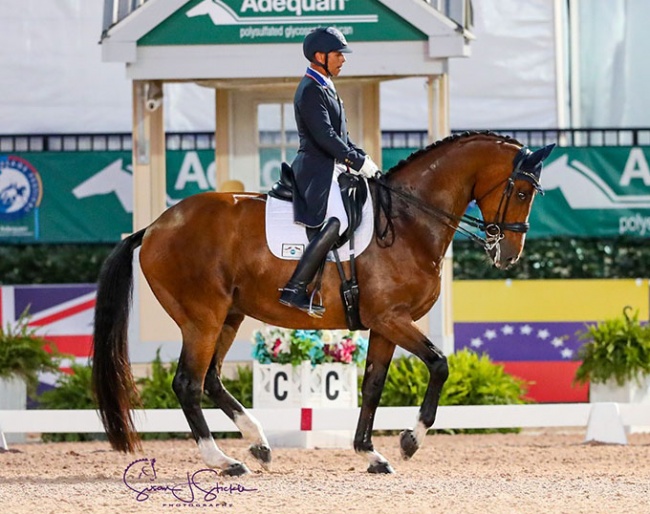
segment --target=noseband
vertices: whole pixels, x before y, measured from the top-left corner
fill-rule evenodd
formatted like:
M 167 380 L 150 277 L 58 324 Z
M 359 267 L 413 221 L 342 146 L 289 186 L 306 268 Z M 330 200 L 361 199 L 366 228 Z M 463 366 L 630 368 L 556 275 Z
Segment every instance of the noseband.
M 514 160 L 514 168 L 510 176 L 494 186 L 478 199 L 477 202 L 488 196 L 500 186 L 505 183 L 494 221 L 490 222 L 465 214 L 461 216 L 457 216 L 427 204 L 409 193 L 389 186 L 381 177 L 374 180 L 377 184 L 395 194 L 420 210 L 437 219 L 457 232 L 463 234 L 479 244 L 488 252 L 496 249 L 497 257 L 500 252 L 499 242 L 505 237 L 504 231 L 509 231 L 519 233 L 526 233 L 530 227 L 530 223 L 524 222 L 506 223 L 505 219 L 511 197 L 513 193 L 516 180 L 525 180 L 531 183 L 540 194 L 545 194 L 539 180 L 541 169 L 541 162 L 531 170 L 521 169 L 531 152 L 524 146 L 519 151 Z M 479 236 L 466 228 L 457 224 L 462 222 L 485 233 L 485 238 Z M 380 239 L 385 239 L 392 223 L 388 220 L 385 230 L 379 235 Z M 386 208 L 383 203 L 382 206 L 387 214 Z

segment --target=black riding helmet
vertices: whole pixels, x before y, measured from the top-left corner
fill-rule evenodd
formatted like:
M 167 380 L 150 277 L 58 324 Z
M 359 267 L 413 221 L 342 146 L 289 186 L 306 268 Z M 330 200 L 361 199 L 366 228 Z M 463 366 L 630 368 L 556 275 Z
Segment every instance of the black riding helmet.
M 315 29 L 306 36 L 303 42 L 303 53 L 308 60 L 316 65 L 323 66 L 329 76 L 331 76 L 328 66 L 328 56 L 329 52 L 336 51 L 343 53 L 350 53 L 353 51 L 348 47 L 346 37 L 337 29 L 333 27 L 326 28 L 320 27 Z M 315 60 L 315 53 L 322 52 L 326 54 L 325 63 L 321 63 Z

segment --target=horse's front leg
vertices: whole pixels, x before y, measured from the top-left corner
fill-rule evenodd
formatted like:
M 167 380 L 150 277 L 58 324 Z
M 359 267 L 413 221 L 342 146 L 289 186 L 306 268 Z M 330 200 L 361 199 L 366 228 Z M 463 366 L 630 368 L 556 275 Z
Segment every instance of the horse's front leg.
M 442 388 L 449 375 L 447 359 L 441 350 L 432 343 L 417 327 L 413 321 L 409 319 L 397 319 L 388 323 L 387 335 L 401 347 L 412 353 L 423 361 L 430 374 L 427 389 L 414 428 L 404 430 L 400 435 L 401 456 L 405 459 L 410 459 L 422 444 L 428 430 L 433 424 L 435 420 Z
M 227 456 L 217 445 L 214 440 L 208 426 L 201 408 L 201 401 L 203 393 L 205 376 L 213 358 L 215 343 L 219 331 L 207 330 L 202 330 L 195 326 L 190 327 L 184 326 L 182 330 L 183 336 L 183 348 L 172 386 L 178 398 L 204 462 L 211 467 L 221 469 L 223 474 L 227 476 L 238 476 L 250 472 L 244 464 Z
M 389 463 L 381 454 L 374 450 L 372 442 L 372 432 L 376 410 L 378 406 L 392 356 L 395 348 L 394 344 L 371 329 L 370 334 L 368 352 L 364 377 L 362 385 L 362 404 L 354 442 L 354 448 L 357 454 L 365 456 L 369 461 L 368 473 L 392 473 L 393 470 Z

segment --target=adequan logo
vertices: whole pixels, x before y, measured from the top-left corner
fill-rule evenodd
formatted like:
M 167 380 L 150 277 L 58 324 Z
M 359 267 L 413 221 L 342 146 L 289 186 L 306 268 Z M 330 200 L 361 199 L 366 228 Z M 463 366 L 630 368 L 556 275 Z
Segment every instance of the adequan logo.
M 9 155 L 0 157 L 0 220 L 16 220 L 22 218 L 38 207 L 41 203 L 43 192 L 41 177 L 34 167 L 28 161 L 16 156 Z
M 546 190 L 559 189 L 572 209 L 650 209 L 650 195 L 621 195 L 616 193 L 597 173 L 578 160 L 569 160 L 568 155 L 564 155 L 544 167 L 542 175 L 542 185 Z M 626 176 L 628 185 L 630 178 L 646 178 L 638 173 L 628 171 L 623 175 L 622 183 Z M 632 156 L 639 154 L 635 152 Z
M 349 0 L 241 0 L 241 6 L 238 12 L 222 0 L 204 0 L 187 12 L 186 16 L 191 17 L 209 15 L 214 25 L 236 25 L 245 24 L 249 25 L 262 24 L 296 24 L 308 22 L 318 24 L 357 23 L 375 23 L 379 20 L 377 14 L 363 15 L 344 15 Z

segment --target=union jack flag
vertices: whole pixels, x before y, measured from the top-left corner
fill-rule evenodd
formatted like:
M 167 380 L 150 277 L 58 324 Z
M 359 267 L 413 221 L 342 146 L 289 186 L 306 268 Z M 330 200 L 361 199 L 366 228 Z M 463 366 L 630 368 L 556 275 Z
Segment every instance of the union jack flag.
M 0 294 L 0 321 L 3 327 L 13 324 L 25 310 L 29 315 L 28 327 L 36 329 L 36 334 L 55 344 L 59 351 L 73 356 L 76 363 L 87 364 L 91 352 L 94 310 L 96 295 L 96 284 L 75 284 L 73 285 L 46 285 L 2 286 Z M 42 384 L 52 386 L 57 378 L 51 374 L 41 374 L 40 379 Z M 69 371 L 70 361 L 66 361 L 62 371 Z

